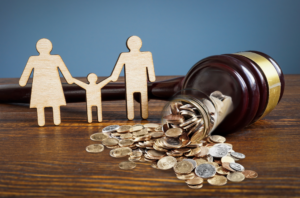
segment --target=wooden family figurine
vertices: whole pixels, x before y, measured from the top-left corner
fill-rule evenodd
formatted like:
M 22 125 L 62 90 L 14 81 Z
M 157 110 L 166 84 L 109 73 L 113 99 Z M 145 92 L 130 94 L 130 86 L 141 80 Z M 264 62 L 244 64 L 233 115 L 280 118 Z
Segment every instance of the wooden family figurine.
M 152 56 L 151 52 L 141 52 L 140 49 L 142 45 L 142 42 L 140 38 L 136 36 L 132 36 L 127 41 L 127 46 L 130 51 L 128 52 L 121 53 L 113 71 L 111 76 L 99 83 L 96 83 L 98 78 L 96 74 L 92 73 L 87 76 L 88 84 L 73 78 L 67 68 L 62 59 L 59 55 L 51 55 L 52 44 L 49 40 L 44 38 L 39 40 L 36 45 L 36 48 L 39 53 L 39 56 L 31 56 L 28 61 L 23 72 L 19 82 L 20 86 L 25 86 L 27 83 L 31 73 L 34 69 L 30 104 L 30 108 L 36 108 L 37 112 L 38 126 L 45 126 L 45 107 L 52 107 L 54 124 L 57 125 L 61 124 L 60 106 L 66 105 L 66 102 L 58 70 L 59 68 L 61 72 L 69 85 L 74 83 L 86 90 L 87 114 L 89 124 L 92 122 L 92 107 L 97 106 L 98 122 L 102 122 L 101 90 L 105 85 L 111 81 L 117 81 L 124 65 L 125 65 L 126 98 L 127 106 L 127 118 L 130 120 L 134 119 L 134 102 L 133 93 L 140 93 L 141 97 L 141 112 L 143 120 L 148 118 L 148 92 L 147 81 L 148 77 L 151 82 L 155 81 L 155 76 Z

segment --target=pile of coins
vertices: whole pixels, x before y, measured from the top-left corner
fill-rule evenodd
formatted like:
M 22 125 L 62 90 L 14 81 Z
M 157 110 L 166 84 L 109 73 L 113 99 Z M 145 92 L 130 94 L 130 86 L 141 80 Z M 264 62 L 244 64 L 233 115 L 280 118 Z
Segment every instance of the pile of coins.
M 91 135 L 91 140 L 100 142 L 103 144 L 94 144 L 90 145 L 86 148 L 86 152 L 97 153 L 104 151 L 104 146 L 111 149 L 110 156 L 116 158 L 122 158 L 127 157 L 128 161 L 121 162 L 118 168 L 127 170 L 136 168 L 136 162 L 150 162 L 153 168 L 164 170 L 173 169 L 178 179 L 184 180 L 190 188 L 201 188 L 205 179 L 210 185 L 225 185 L 228 180 L 234 182 L 240 182 L 247 178 L 255 178 L 258 176 L 255 171 L 247 170 L 240 164 L 235 162 L 245 158 L 245 155 L 234 151 L 232 144 L 225 143 L 226 139 L 218 135 L 213 135 L 206 137 L 199 142 L 193 142 L 192 138 L 194 134 L 200 132 L 203 122 L 198 114 L 196 118 L 191 119 L 194 115 L 191 113 L 193 109 L 191 106 L 185 106 L 185 111 L 190 111 L 189 113 L 183 112 L 183 117 L 172 114 L 167 116 L 171 121 L 163 125 L 155 124 L 137 124 L 132 126 L 128 125 L 121 126 L 117 125 L 108 126 L 104 128 L 101 133 L 96 133 Z

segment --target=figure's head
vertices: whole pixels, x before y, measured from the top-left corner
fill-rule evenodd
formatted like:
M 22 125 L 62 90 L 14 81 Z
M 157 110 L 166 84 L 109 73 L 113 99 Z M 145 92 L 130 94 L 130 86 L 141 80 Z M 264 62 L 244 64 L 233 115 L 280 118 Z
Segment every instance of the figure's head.
M 91 83 L 96 83 L 98 79 L 97 75 L 93 73 L 90 73 L 87 77 L 88 82 Z
M 50 53 L 52 49 L 52 45 L 51 41 L 45 38 L 40 39 L 37 43 L 36 46 L 37 51 L 41 54 L 50 54 Z
M 128 38 L 127 42 L 127 46 L 130 51 L 139 51 L 142 46 L 142 40 L 137 36 L 130 36 L 132 37 Z

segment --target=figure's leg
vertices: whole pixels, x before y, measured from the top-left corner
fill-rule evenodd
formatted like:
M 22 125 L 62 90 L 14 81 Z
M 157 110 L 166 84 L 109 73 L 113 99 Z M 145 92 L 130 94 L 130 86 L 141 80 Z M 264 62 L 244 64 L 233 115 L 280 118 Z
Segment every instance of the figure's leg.
M 102 105 L 100 104 L 101 105 L 97 105 L 97 110 L 98 118 L 98 122 L 102 122 Z
M 92 117 L 92 106 L 91 105 L 87 105 L 87 113 L 88 123 L 92 123 L 93 118 Z
M 134 101 L 133 94 L 132 92 L 130 93 L 126 93 L 126 97 L 127 109 L 127 116 L 128 120 L 133 120 L 134 118 Z
M 59 125 L 61 122 L 60 107 L 61 106 L 54 106 L 52 107 L 53 109 L 53 117 L 54 123 L 55 125 Z
M 140 106 L 141 110 L 141 114 L 143 119 L 147 119 L 148 117 L 148 93 L 146 92 L 141 92 L 141 108 Z
M 44 126 L 45 124 L 45 116 L 44 107 L 37 107 L 37 113 L 38 125 L 40 126 Z

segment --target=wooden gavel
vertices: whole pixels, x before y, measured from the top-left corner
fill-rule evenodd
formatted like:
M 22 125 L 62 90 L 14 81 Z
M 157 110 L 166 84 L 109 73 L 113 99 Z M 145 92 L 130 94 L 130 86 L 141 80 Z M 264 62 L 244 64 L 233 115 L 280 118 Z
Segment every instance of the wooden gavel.
M 217 129 L 219 131 L 234 131 L 250 124 L 263 117 L 273 110 L 280 101 L 284 91 L 284 76 L 278 64 L 269 56 L 263 53 L 255 51 L 249 51 L 232 54 L 228 54 L 211 56 L 201 60 L 194 65 L 189 71 L 187 75 L 168 80 L 150 83 L 148 83 L 148 95 L 149 99 L 169 100 L 175 94 L 185 89 L 196 89 L 207 95 L 215 91 L 219 91 L 228 96 L 232 97 L 233 106 L 233 110 L 224 120 Z M 29 84 L 24 87 L 14 84 L 0 86 L 0 103 L 30 103 L 31 85 Z M 108 83 L 102 90 L 102 101 L 121 100 L 125 100 L 126 92 L 125 83 Z M 84 102 L 86 99 L 84 90 L 76 85 L 63 84 L 63 88 L 65 96 L 67 102 Z

